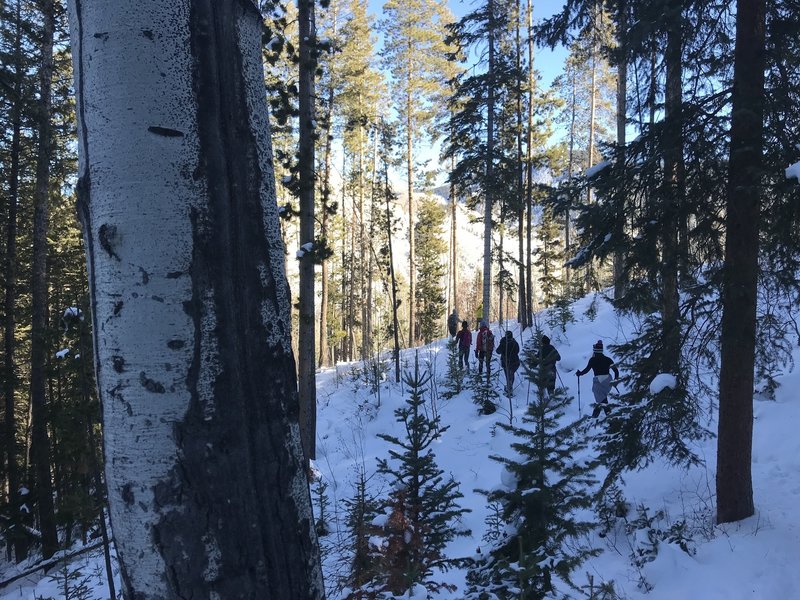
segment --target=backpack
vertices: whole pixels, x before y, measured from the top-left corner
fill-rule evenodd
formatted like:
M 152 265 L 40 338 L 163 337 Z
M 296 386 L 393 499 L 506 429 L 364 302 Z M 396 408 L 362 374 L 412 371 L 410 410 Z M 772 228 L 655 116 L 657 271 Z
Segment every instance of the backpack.
M 487 354 L 492 352 L 494 348 L 494 336 L 491 330 L 487 329 L 483 334 L 481 341 L 481 350 Z

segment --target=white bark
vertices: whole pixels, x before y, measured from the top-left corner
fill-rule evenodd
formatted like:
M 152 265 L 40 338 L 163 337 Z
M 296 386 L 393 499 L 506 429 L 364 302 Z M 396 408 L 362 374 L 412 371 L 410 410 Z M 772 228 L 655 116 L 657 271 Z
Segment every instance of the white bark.
M 79 206 L 87 245 L 93 306 L 97 383 L 103 403 L 107 481 L 111 516 L 128 598 L 231 597 L 231 589 L 265 598 L 321 597 L 322 585 L 316 561 L 308 491 L 301 465 L 295 380 L 290 345 L 290 300 L 284 272 L 260 54 L 260 21 L 254 4 L 197 0 L 71 0 L 69 5 L 80 136 Z M 306 584 L 293 580 L 297 574 L 275 576 L 275 565 L 290 554 L 291 539 L 269 540 L 266 531 L 275 525 L 273 510 L 291 521 L 303 559 L 296 562 L 310 574 Z M 252 561 L 229 554 L 230 547 L 252 543 Z M 235 150 L 250 167 L 243 179 Z M 274 450 L 267 458 L 257 455 L 264 445 Z M 259 375 L 278 391 L 270 396 Z

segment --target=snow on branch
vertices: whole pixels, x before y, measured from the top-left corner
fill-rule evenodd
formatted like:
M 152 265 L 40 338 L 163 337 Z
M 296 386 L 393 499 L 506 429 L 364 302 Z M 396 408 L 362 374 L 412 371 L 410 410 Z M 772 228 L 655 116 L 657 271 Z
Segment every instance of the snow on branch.
M 791 179 L 793 178 L 798 180 L 798 183 L 800 183 L 800 162 L 797 162 L 789 167 L 785 170 L 786 178 Z
M 593 177 L 608 167 L 612 164 L 610 160 L 605 160 L 587 169 L 584 174 L 584 177 L 588 179 Z
M 671 374 L 661 373 L 656 375 L 650 384 L 650 390 L 651 394 L 657 394 L 667 387 L 674 390 L 677 385 L 677 378 Z

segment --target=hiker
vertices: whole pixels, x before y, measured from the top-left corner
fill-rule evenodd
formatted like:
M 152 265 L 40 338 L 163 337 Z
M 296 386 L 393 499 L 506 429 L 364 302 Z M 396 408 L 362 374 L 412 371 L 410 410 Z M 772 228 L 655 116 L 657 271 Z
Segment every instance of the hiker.
M 456 333 L 455 337 L 458 348 L 459 364 L 459 368 L 462 369 L 466 368 L 467 373 L 470 371 L 469 361 L 469 357 L 472 341 L 472 333 L 469 327 L 468 321 L 464 320 L 462 323 L 462 328 Z
M 498 345 L 497 352 L 500 357 L 501 364 L 506 376 L 506 391 L 508 395 L 512 395 L 515 374 L 520 365 L 519 353 L 520 349 L 518 342 L 514 338 L 510 329 L 501 340 Z
M 459 319 L 458 313 L 455 307 L 452 312 L 449 316 L 447 320 L 447 325 L 450 336 L 452 338 L 456 336 Z
M 539 357 L 534 361 L 534 366 L 538 366 L 539 370 L 537 377 L 537 384 L 541 391 L 546 390 L 551 397 L 555 391 L 557 375 L 556 363 L 561 360 L 560 354 L 551 343 L 550 338 L 546 335 L 542 335 L 540 342 Z
M 593 346 L 593 354 L 584 370 L 577 371 L 578 378 L 587 373 L 591 369 L 594 373 L 592 389 L 595 399 L 595 406 L 592 417 L 596 419 L 599 415 L 602 408 L 607 416 L 610 412 L 608 404 L 607 397 L 610 391 L 612 384 L 612 380 L 609 372 L 613 370 L 615 379 L 619 379 L 619 371 L 613 360 L 603 353 L 603 344 L 602 340 L 598 340 Z
M 489 373 L 491 357 L 494 348 L 494 336 L 488 326 L 487 322 L 484 320 L 481 322 L 479 331 L 476 337 L 476 345 L 475 354 L 478 361 L 478 372 L 482 374 L 483 368 L 483 363 L 486 362 L 487 372 L 487 376 Z

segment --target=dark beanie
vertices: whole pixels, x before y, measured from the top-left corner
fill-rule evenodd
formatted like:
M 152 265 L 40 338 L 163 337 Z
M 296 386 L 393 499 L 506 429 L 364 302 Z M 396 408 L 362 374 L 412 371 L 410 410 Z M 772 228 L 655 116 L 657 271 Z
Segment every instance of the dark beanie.
M 541 342 L 544 344 L 548 344 L 550 343 L 550 339 L 547 335 L 543 335 L 541 339 Z
M 598 340 L 593 346 L 593 349 L 594 353 L 603 353 L 603 344 L 602 340 Z

